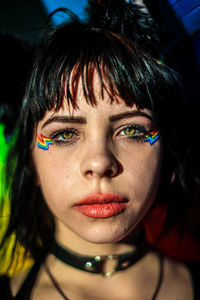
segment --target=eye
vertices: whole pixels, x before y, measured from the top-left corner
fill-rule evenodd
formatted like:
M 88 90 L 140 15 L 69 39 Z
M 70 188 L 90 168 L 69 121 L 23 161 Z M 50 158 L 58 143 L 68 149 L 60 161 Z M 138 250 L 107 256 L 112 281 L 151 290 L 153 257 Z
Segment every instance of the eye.
M 74 133 L 69 131 L 64 133 L 57 137 L 59 138 L 56 139 L 61 140 L 67 140 L 72 138 Z
M 78 135 L 77 131 L 74 129 L 63 129 L 65 130 L 61 130 L 52 134 L 51 137 L 52 140 L 54 144 L 65 144 L 73 142 L 76 138 L 77 140 Z
M 146 129 L 143 126 L 139 125 L 129 125 L 125 127 L 119 132 L 120 137 L 121 136 L 127 136 L 129 138 L 135 138 L 142 137 L 144 138 L 147 133 Z
M 136 129 L 132 127 L 128 127 L 126 128 L 122 131 L 124 134 L 125 135 L 132 136 L 136 133 Z

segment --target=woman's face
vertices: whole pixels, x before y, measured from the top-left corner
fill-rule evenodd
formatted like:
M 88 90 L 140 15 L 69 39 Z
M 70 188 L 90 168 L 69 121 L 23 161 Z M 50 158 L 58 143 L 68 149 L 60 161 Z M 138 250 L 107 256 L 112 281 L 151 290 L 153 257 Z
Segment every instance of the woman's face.
M 33 151 L 33 159 L 42 191 L 46 202 L 55 217 L 57 224 L 64 224 L 64 228 L 73 235 L 88 241 L 96 243 L 109 243 L 119 241 L 132 231 L 145 215 L 155 198 L 160 179 L 161 159 L 161 143 L 159 139 L 151 145 L 149 141 L 145 141 L 147 133 L 155 129 L 151 112 L 147 109 L 139 111 L 135 105 L 129 107 L 119 98 L 111 104 L 109 96 L 105 91 L 102 100 L 100 82 L 95 74 L 94 85 L 94 93 L 97 100 L 97 106 L 92 106 L 86 103 L 80 83 L 78 90 L 77 98 L 79 108 L 75 110 L 66 104 L 57 112 L 48 111 L 38 125 L 37 134 L 40 140 L 35 136 Z M 44 149 L 46 140 L 48 150 Z

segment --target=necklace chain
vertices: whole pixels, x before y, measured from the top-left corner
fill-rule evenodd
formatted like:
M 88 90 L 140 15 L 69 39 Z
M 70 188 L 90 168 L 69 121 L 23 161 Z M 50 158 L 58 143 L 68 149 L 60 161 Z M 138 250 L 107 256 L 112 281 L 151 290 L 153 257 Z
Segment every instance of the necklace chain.
M 51 280 L 53 284 L 57 290 L 63 298 L 63 299 L 68 300 L 70 299 L 64 294 L 64 293 L 60 287 L 58 283 L 52 274 L 47 266 L 45 264 L 45 269 L 47 274 Z
M 162 283 L 163 277 L 163 260 L 162 256 L 159 256 L 159 266 L 160 266 L 159 270 L 159 274 L 158 279 L 154 293 L 151 299 L 152 300 L 156 300 L 156 298 L 160 289 Z M 45 265 L 45 268 L 46 272 L 50 279 L 56 289 L 65 300 L 69 300 L 69 299 L 62 290 L 57 281 L 49 269 L 48 266 Z

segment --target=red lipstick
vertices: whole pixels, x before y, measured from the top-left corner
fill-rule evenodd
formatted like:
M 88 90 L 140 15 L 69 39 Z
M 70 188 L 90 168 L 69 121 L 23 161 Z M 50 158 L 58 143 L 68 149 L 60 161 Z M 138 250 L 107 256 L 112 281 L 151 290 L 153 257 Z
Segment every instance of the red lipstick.
M 105 194 L 96 193 L 88 195 L 75 204 L 74 208 L 78 211 L 85 215 L 89 217 L 94 218 L 100 219 L 101 218 L 108 218 L 116 215 L 125 210 L 125 209 L 127 205 L 127 200 L 123 197 L 119 195 L 107 193 Z

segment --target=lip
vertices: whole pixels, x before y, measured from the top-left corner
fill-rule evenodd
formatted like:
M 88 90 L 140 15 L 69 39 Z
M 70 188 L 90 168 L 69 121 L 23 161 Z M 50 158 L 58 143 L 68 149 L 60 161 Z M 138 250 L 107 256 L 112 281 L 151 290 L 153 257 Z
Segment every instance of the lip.
M 121 196 L 116 194 L 106 193 L 102 194 L 98 193 L 94 193 L 89 195 L 88 195 L 75 204 L 74 208 L 81 213 L 86 216 L 93 218 L 99 219 L 108 218 L 116 215 L 120 213 L 126 209 L 128 202 L 125 198 Z

